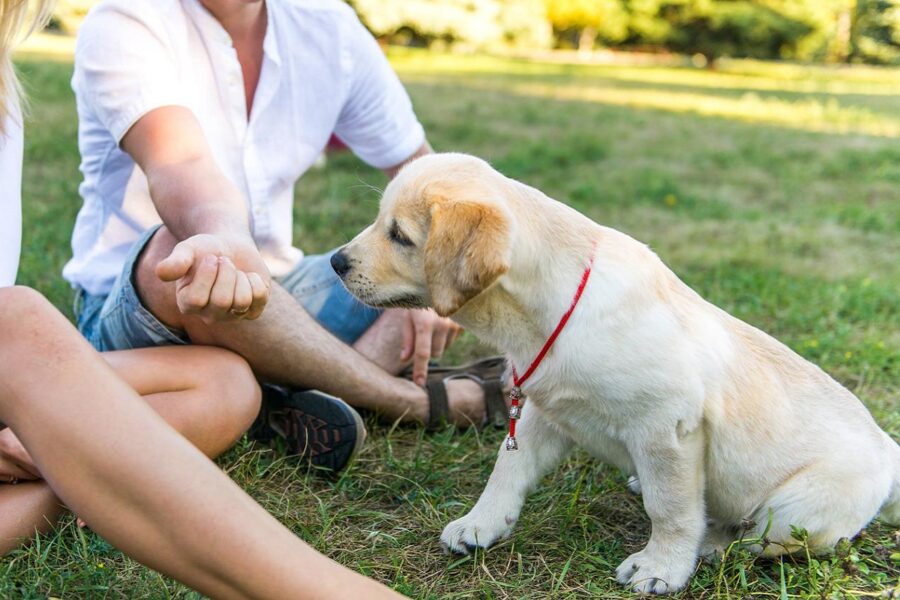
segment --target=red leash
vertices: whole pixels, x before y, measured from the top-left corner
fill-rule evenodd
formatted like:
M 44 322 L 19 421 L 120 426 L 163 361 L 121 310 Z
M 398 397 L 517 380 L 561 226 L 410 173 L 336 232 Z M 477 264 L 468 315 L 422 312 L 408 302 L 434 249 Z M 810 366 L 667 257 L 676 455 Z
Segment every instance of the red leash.
M 508 451 L 519 449 L 515 435 L 516 429 L 516 422 L 521 416 L 522 407 L 519 401 L 524 397 L 521 387 L 531 376 L 545 357 L 564 328 L 579 302 L 590 277 L 594 257 L 592 252 L 591 260 L 584 271 L 580 282 L 569 308 L 561 318 L 556 327 L 544 344 L 538 354 L 521 377 L 518 374 L 515 365 L 511 365 L 514 384 L 509 393 L 509 397 L 511 404 L 509 411 L 510 422 L 509 427 L 509 435 L 506 441 L 506 447 Z

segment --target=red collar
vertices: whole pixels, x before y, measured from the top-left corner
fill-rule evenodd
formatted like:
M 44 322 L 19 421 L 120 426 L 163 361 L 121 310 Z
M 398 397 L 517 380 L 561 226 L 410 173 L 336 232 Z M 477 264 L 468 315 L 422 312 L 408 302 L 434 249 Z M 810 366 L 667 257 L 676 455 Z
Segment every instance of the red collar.
M 592 252 L 591 258 L 582 275 L 580 283 L 576 291 L 569 308 L 561 318 L 554 330 L 548 338 L 535 358 L 520 378 L 514 365 L 511 363 L 513 379 L 513 386 L 510 390 L 509 397 L 511 405 L 509 411 L 510 422 L 509 427 L 509 435 L 506 441 L 506 450 L 517 450 L 518 446 L 515 434 L 516 422 L 521 416 L 522 407 L 519 402 L 524 396 L 521 387 L 533 374 L 545 357 L 562 331 L 577 306 L 587 284 L 591 273 L 594 257 Z

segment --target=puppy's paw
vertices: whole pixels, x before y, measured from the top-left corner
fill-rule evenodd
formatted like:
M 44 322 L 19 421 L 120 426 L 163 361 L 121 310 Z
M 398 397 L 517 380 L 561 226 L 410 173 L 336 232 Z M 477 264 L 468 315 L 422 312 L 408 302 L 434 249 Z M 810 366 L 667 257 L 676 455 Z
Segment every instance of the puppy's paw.
M 646 549 L 629 556 L 616 570 L 617 580 L 622 584 L 630 587 L 635 591 L 642 594 L 666 594 L 674 592 L 685 586 L 693 571 L 696 559 L 692 558 L 688 560 L 680 559 L 675 555 L 665 555 L 661 553 L 649 553 Z
M 516 519 L 510 518 L 496 517 L 489 515 L 478 514 L 474 511 L 444 527 L 441 537 L 441 545 L 447 551 L 459 554 L 468 554 L 476 548 L 488 548 L 498 541 L 510 536 Z

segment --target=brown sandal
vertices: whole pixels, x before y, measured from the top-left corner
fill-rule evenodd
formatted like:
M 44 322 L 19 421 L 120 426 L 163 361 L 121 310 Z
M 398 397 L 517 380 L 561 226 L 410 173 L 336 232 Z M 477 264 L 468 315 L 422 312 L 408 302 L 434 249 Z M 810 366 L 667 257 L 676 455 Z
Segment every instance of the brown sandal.
M 507 423 L 508 413 L 503 387 L 503 377 L 506 370 L 506 362 L 504 356 L 497 356 L 480 360 L 459 367 L 429 367 L 425 386 L 429 402 L 429 418 L 426 426 L 428 430 L 437 430 L 449 421 L 449 405 L 445 382 L 454 379 L 468 379 L 478 384 L 483 389 L 486 415 L 486 422 L 501 428 Z M 412 375 L 411 369 L 407 369 L 400 375 L 410 379 Z

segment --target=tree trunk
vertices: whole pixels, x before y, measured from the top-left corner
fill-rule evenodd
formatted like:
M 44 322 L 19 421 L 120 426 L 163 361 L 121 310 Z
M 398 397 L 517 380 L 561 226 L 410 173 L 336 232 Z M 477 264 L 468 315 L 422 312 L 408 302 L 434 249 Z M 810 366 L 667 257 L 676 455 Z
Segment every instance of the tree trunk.
M 850 16 L 850 7 L 841 10 L 838 14 L 837 30 L 834 36 L 835 54 L 838 62 L 850 62 L 850 26 L 853 21 Z
M 853 13 L 855 12 L 855 1 L 851 0 L 844 5 L 837 14 L 834 47 L 834 58 L 835 62 L 849 62 L 853 52 L 852 43 Z
M 583 55 L 590 54 L 593 50 L 597 34 L 596 27 L 588 26 L 580 31 L 578 43 L 578 52 Z

